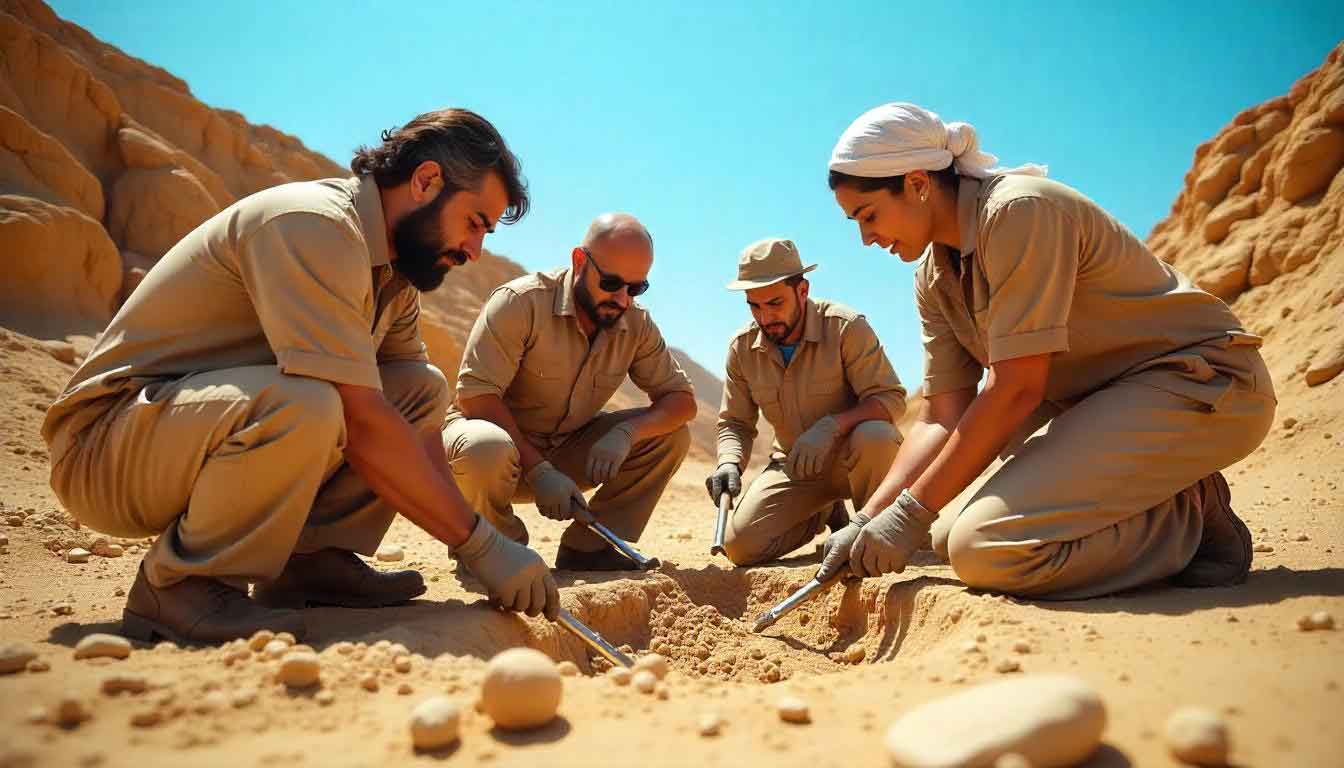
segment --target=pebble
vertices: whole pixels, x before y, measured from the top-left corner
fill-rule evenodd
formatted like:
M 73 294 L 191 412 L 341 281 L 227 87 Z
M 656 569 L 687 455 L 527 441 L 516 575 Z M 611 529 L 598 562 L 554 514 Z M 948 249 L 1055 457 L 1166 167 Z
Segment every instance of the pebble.
M 328 706 L 335 702 L 335 697 L 332 691 L 324 689 L 316 694 L 315 701 L 321 706 Z
M 71 548 L 66 554 L 65 558 L 68 563 L 77 564 L 87 563 L 91 555 L 89 551 L 82 548 Z
M 669 663 L 666 657 L 657 653 L 650 653 L 639 658 L 634 664 L 633 669 L 637 672 L 641 670 L 646 670 L 653 674 L 657 680 L 661 680 L 665 678 L 669 670 Z
M 248 641 L 248 647 L 255 652 L 261 652 L 276 637 L 272 631 L 263 629 L 254 633 Z
M 124 551 L 120 545 L 111 542 L 104 537 L 100 537 L 91 545 L 92 554 L 106 558 L 117 558 L 122 556 Z
M 281 632 L 274 635 L 274 640 L 284 643 L 287 646 L 292 646 L 297 642 L 295 636 L 289 632 Z
M 36 653 L 29 645 L 16 641 L 0 641 L 0 674 L 14 673 L 25 669 L 28 663 L 37 657 Z
M 722 718 L 717 712 L 708 712 L 701 715 L 698 720 L 697 727 L 697 731 L 701 737 L 713 737 L 719 735 L 723 722 Z
M 408 682 L 402 681 L 397 688 L 397 693 L 400 695 L 409 695 L 414 692 L 414 687 Z
M 1319 611 L 1309 614 L 1305 614 L 1298 618 L 1297 623 L 1298 628 L 1302 631 L 1309 631 L 1322 630 L 1324 631 L 1333 630 L 1335 625 L 1334 619 L 1332 614 L 1326 611 Z
M 606 676 L 615 684 L 619 686 L 623 686 L 627 685 L 631 682 L 633 675 L 630 669 L 623 667 L 613 667 L 607 671 Z
M 561 676 L 566 677 L 576 677 L 579 673 L 579 667 L 572 661 L 565 660 L 557 663 L 556 667 Z
M 964 654 L 972 654 L 979 653 L 981 649 L 978 643 L 974 641 L 968 641 L 962 645 L 962 650 Z
M 302 688 L 314 685 L 320 681 L 321 671 L 321 665 L 319 657 L 314 653 L 306 651 L 292 651 L 285 654 L 276 675 L 276 680 L 291 688 Z
M 1274 552 L 1274 547 L 1267 544 L 1261 543 L 1257 544 L 1253 547 L 1253 551 L 1257 553 L 1270 553 Z
M 779 718 L 786 723 L 805 724 L 810 722 L 810 711 L 807 703 L 799 698 L 790 696 L 777 700 L 776 707 Z
M 1031 651 L 1031 646 L 1026 640 L 1017 640 L 1012 647 L 1013 651 L 1020 654 L 1029 654 Z
M 407 656 L 396 656 L 393 661 L 393 666 L 396 671 L 400 673 L 410 673 L 412 666 L 412 660 Z
M 147 707 L 139 710 L 132 713 L 129 719 L 130 724 L 137 727 L 151 727 L 158 724 L 162 721 L 162 714 L 159 709 L 151 707 Z
M 53 615 L 60 616 L 65 616 L 72 615 L 74 611 L 73 605 L 66 603 L 61 603 L 56 605 L 52 606 L 51 611 Z
M 48 719 L 52 722 L 67 727 L 75 726 L 91 718 L 92 714 L 81 699 L 71 696 L 65 696 L 58 701 L 49 714 Z
M 396 562 L 404 560 L 404 551 L 401 545 L 393 544 L 386 544 L 381 546 L 376 550 L 375 557 L 378 561 L 385 562 Z
M 866 656 L 866 649 L 858 645 L 853 645 L 846 650 L 844 654 L 845 661 L 851 664 L 858 664 L 863 662 Z
M 50 670 L 50 664 L 46 661 L 42 659 L 34 659 L 27 664 L 27 671 L 34 673 L 42 673 Z
M 289 650 L 290 646 L 282 641 L 278 640 L 272 640 L 266 644 L 262 650 L 262 654 L 269 659 L 275 659 L 281 657 Z
M 230 698 L 230 703 L 233 708 L 240 709 L 247 707 L 256 702 L 258 691 L 254 688 L 244 688 L 234 692 Z
M 102 633 L 95 633 L 86 636 L 79 641 L 74 648 L 74 659 L 99 658 L 104 657 L 108 658 L 125 659 L 131 654 L 131 644 L 127 639 L 114 635 Z
M 525 648 L 514 648 L 503 651 L 488 662 L 481 686 L 479 705 L 481 710 L 493 720 L 496 726 L 509 730 L 535 728 L 546 724 L 554 718 L 562 697 L 563 683 L 555 664 L 545 655 L 535 649 Z
M 993 765 L 992 761 L 1003 754 L 1017 753 L 1031 765 L 1048 766 L 1074 765 L 1082 762 L 1097 749 L 1106 723 L 1105 705 L 1098 693 L 1081 679 L 1069 676 L 1044 675 L 1023 677 L 984 684 L 925 704 L 900 717 L 887 731 L 885 744 L 895 768 L 962 765 Z
M 411 737 L 414 748 L 429 750 L 441 748 L 453 743 L 458 739 L 460 714 L 458 705 L 445 696 L 435 696 L 420 703 L 411 711 L 410 724 Z
M 1213 711 L 1201 708 L 1190 707 L 1178 710 L 1168 718 L 1165 729 L 1166 743 L 1172 755 L 1183 762 L 1203 766 L 1221 766 L 1226 764 L 1229 748 L 1229 741 L 1226 726 L 1220 717 Z
M 100 685 L 100 690 L 107 695 L 114 695 L 125 692 L 136 694 L 143 693 L 148 687 L 146 678 L 141 675 L 127 673 L 125 674 L 113 674 L 103 678 Z
M 1006 658 L 999 661 L 995 666 L 995 670 L 1000 673 L 1006 674 L 1020 671 L 1021 667 L 1020 663 L 1013 659 Z
M 376 675 L 369 673 L 362 677 L 360 681 L 360 686 L 365 690 L 371 692 L 377 692 L 380 687 L 379 681 Z
M 649 694 L 653 692 L 658 684 L 658 678 L 654 673 L 647 669 L 643 669 L 635 672 L 632 677 L 632 683 L 635 688 L 642 693 Z

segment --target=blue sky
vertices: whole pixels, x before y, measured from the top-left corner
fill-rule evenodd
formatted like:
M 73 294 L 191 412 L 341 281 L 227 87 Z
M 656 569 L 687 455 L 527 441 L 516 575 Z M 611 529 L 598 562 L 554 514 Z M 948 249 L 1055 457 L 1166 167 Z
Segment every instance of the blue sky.
M 877 248 L 865 249 L 825 187 L 826 162 L 835 139 L 854 117 L 879 102 L 912 101 L 977 127 L 983 148 L 1010 163 L 1048 163 L 1052 176 L 1085 192 L 1142 237 L 1166 214 L 1199 145 L 1242 109 L 1283 93 L 1344 37 L 1344 17 L 1327 2 L 753 3 L 441 3 L 149 0 L 134 3 L 56 0 L 54 10 L 105 40 L 184 79 L 199 99 L 300 136 L 308 146 L 345 165 L 356 146 L 428 109 L 452 105 L 474 108 L 496 124 L 522 159 L 534 199 L 530 217 L 488 239 L 486 246 L 535 270 L 561 265 L 595 214 L 622 209 L 642 217 L 657 241 L 652 290 L 644 297 L 668 340 L 720 375 L 728 337 L 749 319 L 743 297 L 724 290 L 742 246 L 765 235 L 790 237 L 819 269 L 812 274 L 813 294 L 847 303 L 868 314 L 906 386 L 918 385 L 921 365 L 918 328 L 911 302 L 911 268 Z

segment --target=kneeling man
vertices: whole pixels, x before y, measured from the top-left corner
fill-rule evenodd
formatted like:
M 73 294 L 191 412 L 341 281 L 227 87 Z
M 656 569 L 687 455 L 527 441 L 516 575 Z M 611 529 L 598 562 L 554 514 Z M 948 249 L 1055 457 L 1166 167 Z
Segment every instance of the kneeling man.
M 770 463 L 751 483 L 736 506 L 725 533 L 725 551 L 734 564 L 747 565 L 778 558 L 807 543 L 828 525 L 835 531 L 847 523 L 843 499 L 852 499 L 860 509 L 886 474 L 901 441 L 894 425 L 905 411 L 905 392 L 873 331 L 863 316 L 844 305 L 808 297 L 809 283 L 803 275 L 817 266 L 803 267 L 797 248 L 790 240 L 766 239 L 749 245 L 740 256 L 737 280 L 728 284 L 730 290 L 744 290 L 753 319 L 729 344 L 723 399 L 718 424 L 718 467 L 705 483 L 716 504 L 722 493 L 737 497 L 760 411 L 777 433 Z
M 568 570 L 624 570 L 630 564 L 582 523 L 595 518 L 627 541 L 638 541 L 664 489 L 690 448 L 688 423 L 697 411 L 691 382 L 670 353 L 649 312 L 632 300 L 646 291 L 653 257 L 651 236 L 639 221 L 627 214 L 604 214 L 593 222 L 580 246 L 573 248 L 570 267 L 518 278 L 494 290 L 477 318 L 463 352 L 456 393 L 441 437 L 456 480 L 472 507 L 482 511 L 505 535 L 525 544 L 528 528 L 513 514 L 513 501 L 534 502 L 544 517 L 574 521 L 562 536 L 555 567 Z M 601 410 L 627 375 L 651 398 L 652 406 L 609 413 Z M 589 503 L 582 491 L 600 486 Z

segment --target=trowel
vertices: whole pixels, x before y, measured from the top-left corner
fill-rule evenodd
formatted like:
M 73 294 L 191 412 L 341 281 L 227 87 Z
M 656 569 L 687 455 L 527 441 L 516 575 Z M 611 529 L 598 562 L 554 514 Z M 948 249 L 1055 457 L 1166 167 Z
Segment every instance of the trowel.
M 628 668 L 633 667 L 633 661 L 627 656 L 597 633 L 578 620 L 565 609 L 561 609 L 556 620 L 558 624 L 573 634 L 595 651 L 613 664 Z
M 860 580 L 842 568 L 840 573 L 832 576 L 824 582 L 814 578 L 788 597 L 758 617 L 753 627 L 753 633 L 759 633 L 773 625 L 780 619 L 800 606 L 823 593 L 831 586 L 839 581 L 851 582 Z
M 658 568 L 662 565 L 659 559 L 646 557 L 600 522 L 590 516 L 588 520 L 575 517 L 591 531 L 597 535 L 620 554 L 633 563 L 638 571 L 647 571 Z

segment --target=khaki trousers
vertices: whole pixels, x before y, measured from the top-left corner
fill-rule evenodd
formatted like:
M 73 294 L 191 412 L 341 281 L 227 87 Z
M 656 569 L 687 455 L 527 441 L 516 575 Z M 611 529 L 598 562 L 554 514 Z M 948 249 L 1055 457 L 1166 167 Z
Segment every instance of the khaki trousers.
M 215 370 L 148 386 L 96 422 L 52 471 L 52 487 L 74 517 L 93 528 L 118 536 L 159 536 L 143 561 L 147 578 L 153 586 L 167 587 L 189 576 L 207 576 L 236 584 L 277 578 L 291 554 L 335 547 L 372 555 L 396 515 L 342 458 L 346 435 L 341 401 L 334 386 L 325 381 L 282 374 L 276 366 L 252 366 Z M 441 425 L 449 398 L 447 382 L 437 368 L 425 363 L 401 362 L 379 366 L 385 396 L 423 435 L 429 435 Z
M 933 549 L 949 561 L 959 578 L 971 587 L 1030 597 L 1073 599 L 1101 596 L 1176 575 L 1190 562 L 1201 541 L 1204 505 L 1219 503 L 1203 497 L 1197 482 L 1247 456 L 1261 443 L 1272 423 L 1276 406 L 1268 371 L 1253 347 L 1215 347 L 1198 351 L 1208 365 L 1181 370 L 1149 370 L 1135 380 L 1121 380 L 1066 408 L 1043 406 L 1008 447 L 982 486 L 969 490 L 943 510 L 932 531 Z M 1181 384 L 1198 367 L 1198 375 L 1222 377 L 1228 387 L 1205 403 L 1175 392 L 1190 392 Z
M 856 508 L 861 508 L 885 477 L 901 443 L 899 431 L 889 422 L 872 420 L 859 423 L 838 446 L 822 476 L 812 480 L 794 481 L 784 472 L 782 460 L 774 460 L 747 486 L 731 514 L 724 538 L 725 553 L 736 565 L 749 565 L 781 557 L 808 542 L 826 527 L 833 506 L 838 500 L 853 499 Z
M 534 502 L 531 490 L 520 478 L 520 459 L 516 446 L 503 428 L 484 420 L 462 418 L 454 420 L 443 428 L 444 447 L 457 484 L 471 508 L 486 516 L 504 535 L 524 544 L 530 538 L 525 524 L 514 514 L 513 502 Z M 684 426 L 670 433 L 637 442 L 613 479 L 602 485 L 589 500 L 589 508 L 597 519 L 626 541 L 638 541 L 667 485 L 690 449 L 690 430 Z M 602 413 L 559 444 L 542 455 L 586 492 L 595 487 L 585 474 L 589 449 L 614 426 L 645 411 L 645 408 Z M 572 523 L 562 535 L 561 544 L 578 551 L 595 552 L 607 547 L 605 542 L 579 523 Z

